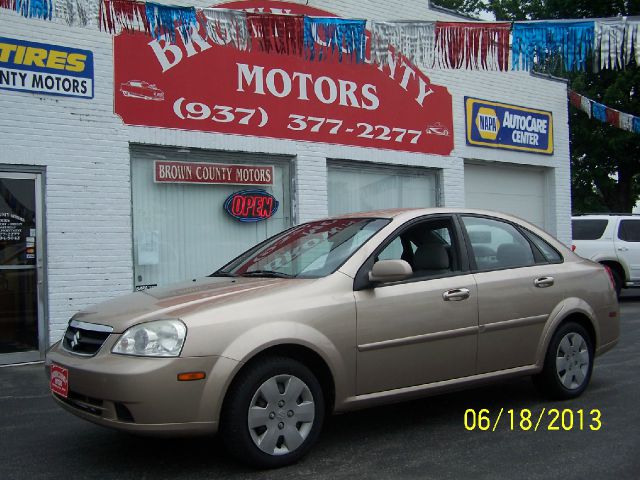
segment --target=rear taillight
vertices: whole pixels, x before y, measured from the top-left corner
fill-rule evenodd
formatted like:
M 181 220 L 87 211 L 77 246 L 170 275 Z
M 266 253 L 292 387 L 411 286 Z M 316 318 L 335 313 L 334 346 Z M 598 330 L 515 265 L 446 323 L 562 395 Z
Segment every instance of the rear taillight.
M 616 288 L 616 285 L 612 270 L 611 269 L 609 266 L 605 265 L 603 265 L 607 273 L 612 287 L 615 292 Z
M 571 251 L 574 252 L 575 252 L 576 248 L 576 246 L 574 245 L 571 246 Z

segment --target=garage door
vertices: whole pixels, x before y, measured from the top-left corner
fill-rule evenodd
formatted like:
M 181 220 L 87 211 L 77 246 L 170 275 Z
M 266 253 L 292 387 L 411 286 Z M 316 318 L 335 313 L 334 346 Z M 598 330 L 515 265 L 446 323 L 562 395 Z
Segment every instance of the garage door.
M 437 206 L 437 176 L 433 170 L 422 168 L 411 168 L 375 166 L 357 166 L 338 164 L 328 164 L 328 206 L 330 215 L 393 208 L 427 208 Z
M 525 219 L 538 226 L 545 228 L 546 195 L 546 179 L 545 170 L 525 167 L 506 165 L 482 165 L 466 163 L 465 168 L 465 202 L 467 208 L 477 208 L 498 211 L 513 214 Z

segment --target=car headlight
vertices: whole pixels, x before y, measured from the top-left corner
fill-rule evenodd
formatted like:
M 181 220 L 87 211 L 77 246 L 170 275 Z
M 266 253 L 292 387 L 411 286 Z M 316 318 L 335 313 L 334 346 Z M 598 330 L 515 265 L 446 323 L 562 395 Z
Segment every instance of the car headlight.
M 174 320 L 165 320 L 153 321 L 136 325 L 126 330 L 122 336 L 112 349 L 112 353 L 118 354 L 140 356 L 165 357 L 176 357 L 180 354 L 186 335 L 187 328 L 182 321 L 176 319 Z

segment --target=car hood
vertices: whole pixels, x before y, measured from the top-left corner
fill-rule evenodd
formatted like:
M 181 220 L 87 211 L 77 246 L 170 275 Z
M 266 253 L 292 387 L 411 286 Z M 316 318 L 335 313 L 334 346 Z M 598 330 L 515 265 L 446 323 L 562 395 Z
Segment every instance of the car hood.
M 311 280 L 270 278 L 246 278 L 209 277 L 176 284 L 166 287 L 156 288 L 115 298 L 79 312 L 71 319 L 77 321 L 112 326 L 115 333 L 121 333 L 131 326 L 142 322 L 165 318 L 178 318 L 196 309 L 213 306 L 220 306 L 243 301 L 284 289 L 291 288 Z

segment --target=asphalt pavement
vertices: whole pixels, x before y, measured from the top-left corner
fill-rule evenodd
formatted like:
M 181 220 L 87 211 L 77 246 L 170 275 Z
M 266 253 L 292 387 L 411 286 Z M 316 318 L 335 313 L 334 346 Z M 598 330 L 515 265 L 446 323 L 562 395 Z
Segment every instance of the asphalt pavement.
M 224 438 L 164 439 L 137 437 L 103 428 L 81 420 L 59 408 L 51 399 L 42 364 L 0 368 L 0 479 L 153 479 L 349 479 L 371 478 L 382 479 L 515 479 L 640 479 L 640 290 L 626 292 L 621 303 L 621 338 L 617 348 L 597 359 L 590 387 L 581 398 L 565 402 L 550 402 L 539 396 L 528 378 L 508 381 L 488 387 L 330 417 L 327 421 L 319 442 L 307 457 L 297 464 L 283 469 L 264 472 L 252 470 L 228 458 L 223 447 Z M 490 425 L 487 431 L 465 429 L 464 419 L 467 409 L 487 409 Z M 527 410 L 532 412 L 531 426 L 520 415 Z M 467 413 L 467 427 L 473 427 L 473 413 Z M 513 409 L 514 426 L 512 431 L 509 409 Z M 554 409 L 559 409 L 560 416 L 553 422 Z M 556 431 L 548 430 L 549 425 L 560 428 Z M 495 426 L 500 409 L 503 415 Z M 539 418 L 538 431 L 533 427 Z M 580 409 L 583 420 L 580 428 Z

